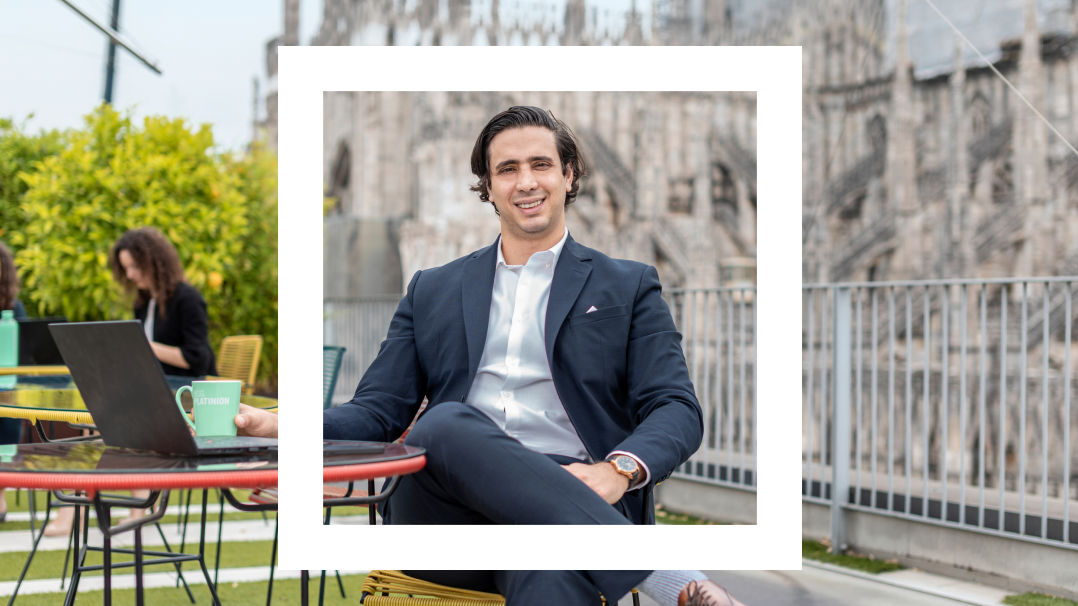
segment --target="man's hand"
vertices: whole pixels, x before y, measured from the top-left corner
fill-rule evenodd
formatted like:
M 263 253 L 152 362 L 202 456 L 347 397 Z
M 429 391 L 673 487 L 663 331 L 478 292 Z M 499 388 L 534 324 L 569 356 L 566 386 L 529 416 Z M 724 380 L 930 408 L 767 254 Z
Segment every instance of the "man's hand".
M 628 477 L 617 472 L 610 463 L 604 461 L 593 464 L 575 463 L 568 465 L 563 465 L 563 468 L 583 482 L 607 502 L 612 505 L 620 500 L 629 487 L 630 481 Z
M 240 403 L 239 408 L 239 414 L 233 419 L 238 429 L 237 434 L 243 436 L 278 438 L 278 419 L 277 414 Z

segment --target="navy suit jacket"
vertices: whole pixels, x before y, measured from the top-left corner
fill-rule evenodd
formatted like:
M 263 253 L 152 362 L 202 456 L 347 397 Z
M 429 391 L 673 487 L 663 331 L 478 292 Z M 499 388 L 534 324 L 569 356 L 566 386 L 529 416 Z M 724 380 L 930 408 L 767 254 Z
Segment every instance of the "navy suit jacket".
M 564 246 L 552 280 L 545 326 L 545 345 L 555 388 L 586 449 L 595 461 L 618 449 L 635 454 L 649 467 L 652 483 L 660 482 L 697 450 L 702 440 L 702 413 L 690 380 L 678 333 L 666 303 L 661 299 L 661 286 L 655 268 L 637 262 L 614 259 L 576 243 L 570 235 Z M 470 389 L 485 346 L 499 241 L 492 245 L 440 267 L 416 272 L 392 320 L 388 335 L 350 402 L 323 412 L 324 439 L 393 441 L 405 431 L 426 396 L 431 407 L 447 401 L 464 401 Z M 640 520 L 644 504 L 639 491 L 631 491 L 618 506 L 633 522 Z

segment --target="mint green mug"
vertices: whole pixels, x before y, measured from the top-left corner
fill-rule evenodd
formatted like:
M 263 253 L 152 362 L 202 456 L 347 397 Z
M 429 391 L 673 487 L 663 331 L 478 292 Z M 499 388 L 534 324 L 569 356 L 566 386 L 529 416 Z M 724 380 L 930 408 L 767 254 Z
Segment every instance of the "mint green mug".
M 176 393 L 176 402 L 182 413 L 181 395 L 184 390 L 190 390 L 193 404 L 194 423 L 184 412 L 183 417 L 198 436 L 236 436 L 237 430 L 234 420 L 239 411 L 241 381 L 193 381 L 191 385 L 181 387 Z

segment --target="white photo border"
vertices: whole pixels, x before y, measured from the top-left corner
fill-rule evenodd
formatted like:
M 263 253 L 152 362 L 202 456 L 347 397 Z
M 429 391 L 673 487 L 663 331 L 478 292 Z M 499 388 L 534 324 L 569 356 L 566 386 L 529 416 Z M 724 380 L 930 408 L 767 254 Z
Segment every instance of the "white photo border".
M 285 569 L 743 569 L 801 569 L 801 313 L 802 53 L 795 47 L 279 47 L 279 327 L 280 465 L 280 566 Z M 646 527 L 554 526 L 322 526 L 320 465 L 320 364 L 322 291 L 323 91 L 482 91 L 757 91 L 758 224 L 758 363 L 757 524 L 742 526 L 650 526 Z

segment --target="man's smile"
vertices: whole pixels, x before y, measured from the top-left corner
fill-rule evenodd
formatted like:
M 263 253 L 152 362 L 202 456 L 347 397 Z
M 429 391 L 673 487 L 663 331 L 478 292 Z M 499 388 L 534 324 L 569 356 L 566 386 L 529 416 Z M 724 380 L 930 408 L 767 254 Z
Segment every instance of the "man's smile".
M 527 214 L 532 214 L 537 213 L 545 199 L 543 197 L 538 199 L 527 199 L 524 201 L 513 202 L 515 206 L 523 211 Z M 532 211 L 534 212 L 527 212 Z

